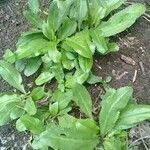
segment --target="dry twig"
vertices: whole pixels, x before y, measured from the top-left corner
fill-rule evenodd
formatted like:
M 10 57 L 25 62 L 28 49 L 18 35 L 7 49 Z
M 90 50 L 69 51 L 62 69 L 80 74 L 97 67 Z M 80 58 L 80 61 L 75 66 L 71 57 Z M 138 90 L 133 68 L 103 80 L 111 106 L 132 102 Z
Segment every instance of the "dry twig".
M 143 138 L 141 140 L 146 150 L 150 150 L 149 149 L 146 144 Z M 141 137 L 142 137 L 142 135 L 140 127 L 139 128 L 139 132 Z
M 136 69 L 133 77 L 133 81 L 132 79 L 133 83 L 136 81 L 137 77 L 137 75 L 138 71 Z
M 143 75 L 145 75 L 145 70 L 143 64 L 143 62 L 141 60 L 139 63 L 141 71 L 142 71 Z
M 142 140 L 143 139 L 149 139 L 150 137 L 150 136 L 146 136 L 142 137 L 134 141 L 130 144 L 128 149 L 129 149 L 136 143 Z

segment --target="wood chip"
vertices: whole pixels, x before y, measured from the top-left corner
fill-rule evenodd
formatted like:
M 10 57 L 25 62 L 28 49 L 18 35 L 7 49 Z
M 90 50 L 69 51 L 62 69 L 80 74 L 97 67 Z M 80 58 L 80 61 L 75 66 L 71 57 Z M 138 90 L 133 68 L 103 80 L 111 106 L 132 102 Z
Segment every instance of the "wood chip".
M 133 84 L 136 80 L 137 78 L 137 74 L 138 72 L 139 71 L 135 70 L 133 78 Z
M 121 55 L 121 61 L 122 59 L 125 63 L 135 66 L 136 62 L 131 58 L 124 55 Z
M 143 64 L 143 62 L 141 60 L 139 63 L 141 71 L 142 71 L 143 75 L 145 75 L 145 70 Z

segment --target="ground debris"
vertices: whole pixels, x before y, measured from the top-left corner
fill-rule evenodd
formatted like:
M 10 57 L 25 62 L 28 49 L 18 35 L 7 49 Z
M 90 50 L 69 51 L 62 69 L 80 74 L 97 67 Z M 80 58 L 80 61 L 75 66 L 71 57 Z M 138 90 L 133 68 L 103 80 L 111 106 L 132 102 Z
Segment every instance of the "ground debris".
M 126 55 L 121 55 L 121 61 L 122 59 L 125 63 L 135 66 L 136 64 L 136 62 L 130 57 L 124 56 Z
M 145 74 L 145 70 L 143 64 L 142 60 L 141 62 L 140 60 L 139 65 L 141 70 L 143 74 L 144 76 Z
M 137 77 L 138 70 L 135 70 L 132 82 L 134 83 L 136 81 Z
M 122 72 L 124 73 L 119 74 L 119 72 L 117 72 L 114 70 L 112 70 L 112 73 L 116 80 L 120 80 L 127 74 L 129 73 L 126 71 Z

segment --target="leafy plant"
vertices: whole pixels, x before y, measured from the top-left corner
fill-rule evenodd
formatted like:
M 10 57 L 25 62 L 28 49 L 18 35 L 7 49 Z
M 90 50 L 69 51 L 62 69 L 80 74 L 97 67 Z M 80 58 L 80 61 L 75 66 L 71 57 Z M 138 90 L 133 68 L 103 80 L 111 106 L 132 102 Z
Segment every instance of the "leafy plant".
M 83 85 L 86 82 L 90 84 L 101 83 L 107 83 L 103 79 L 92 74 L 91 69 L 93 65 L 93 56 L 96 51 L 102 55 L 120 50 L 117 44 L 109 41 L 109 37 L 118 34 L 131 26 L 145 11 L 145 6 L 141 4 L 134 4 L 114 14 L 124 1 L 122 0 L 107 1 L 99 0 L 52 0 L 48 13 L 43 14 L 38 0 L 29 0 L 28 10 L 24 12 L 25 18 L 34 25 L 34 29 L 28 32 L 22 34 L 16 46 L 17 50 L 13 52 L 9 49 L 5 52 L 4 60 L 0 60 L 0 76 L 19 91 L 11 94 L 0 93 L 0 114 L 2 117 L 0 121 L 0 125 L 3 125 L 14 119 L 18 119 L 16 123 L 16 127 L 19 131 L 23 131 L 27 130 L 31 132 L 33 136 L 33 140 L 32 145 L 34 149 L 48 149 L 48 147 L 58 150 L 64 150 L 68 149 L 77 150 L 92 150 L 96 148 L 108 150 L 114 150 L 127 149 L 127 134 L 126 130 L 145 120 L 150 119 L 150 106 L 146 105 L 137 105 L 132 98 L 133 91 L 131 87 L 124 87 L 117 90 L 112 88 L 107 88 L 104 95 L 102 96 L 101 109 L 99 116 L 93 116 L 92 111 L 92 102 L 90 94 Z M 37 72 L 35 82 L 35 87 L 29 92 L 22 83 L 21 71 L 27 77 L 31 76 Z M 74 117 L 73 107 L 78 106 L 82 114 L 82 118 Z M 51 91 L 49 88 L 45 88 L 51 81 L 56 82 L 56 88 Z

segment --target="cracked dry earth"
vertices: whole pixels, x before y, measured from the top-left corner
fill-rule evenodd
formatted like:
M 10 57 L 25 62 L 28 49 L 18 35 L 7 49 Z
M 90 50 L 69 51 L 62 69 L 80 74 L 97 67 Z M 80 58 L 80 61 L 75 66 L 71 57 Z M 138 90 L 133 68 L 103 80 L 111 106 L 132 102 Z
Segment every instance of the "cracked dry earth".
M 122 34 L 118 35 L 114 40 L 118 42 L 120 46 L 120 51 L 103 57 L 103 56 L 95 55 L 95 64 L 93 68 L 93 72 L 97 75 L 105 77 L 109 75 L 113 78 L 112 79 L 111 86 L 115 87 L 119 87 L 129 85 L 134 88 L 134 95 L 138 103 L 150 104 L 150 24 L 145 19 L 141 17 L 134 26 L 127 30 Z M 0 0 L 0 58 L 4 53 L 5 49 L 10 48 L 15 49 L 15 45 L 18 38 L 22 32 L 27 30 L 29 26 L 26 21 L 23 17 L 22 13 L 27 1 L 28 0 Z M 14 122 L 11 123 L 0 128 L 0 150 L 29 150 L 31 149 L 28 143 L 30 136 L 27 132 L 19 133 L 15 130 L 15 126 Z M 134 145 L 140 145 L 139 148 L 141 150 L 146 150 L 142 140 L 137 140 L 143 137 L 150 137 L 150 122 L 146 122 L 131 130 L 130 129 L 129 135 L 130 139 L 129 144 Z M 94 100 L 99 96 L 100 88 L 96 85 L 89 88 Z M 11 91 L 13 90 L 3 81 L 0 81 L 0 89 L 2 92 Z M 150 145 L 150 138 L 145 138 L 146 145 Z M 137 2 L 139 0 L 134 0 Z

